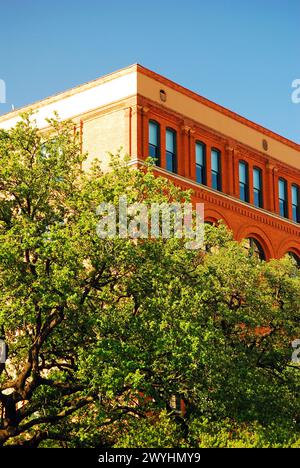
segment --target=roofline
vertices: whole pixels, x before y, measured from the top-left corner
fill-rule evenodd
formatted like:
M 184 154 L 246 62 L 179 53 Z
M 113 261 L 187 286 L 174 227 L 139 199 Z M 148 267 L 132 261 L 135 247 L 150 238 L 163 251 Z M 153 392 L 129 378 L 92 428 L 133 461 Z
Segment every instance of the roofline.
M 51 104 L 65 98 L 92 88 L 104 83 L 125 75 L 137 70 L 137 64 L 132 64 L 132 65 L 125 67 L 95 79 L 73 87 L 61 92 L 56 93 L 50 96 L 13 110 L 1 115 L 0 116 L 0 122 L 1 122 L 20 115 L 20 113 L 26 112 L 31 110 L 35 110 L 45 105 Z
M 170 87 L 174 90 L 179 92 L 223 114 L 263 134 L 295 149 L 300 152 L 300 145 L 294 141 L 287 138 L 261 125 L 254 122 L 227 108 L 222 106 L 175 82 L 137 63 L 137 70 L 145 75 L 154 79 L 160 82 L 165 85 Z
M 6 113 L 0 116 L 0 122 L 4 121 L 11 118 L 16 117 L 22 112 L 39 109 L 42 106 L 53 103 L 77 93 L 86 90 L 130 73 L 136 71 L 156 80 L 169 87 L 221 113 L 243 124 L 298 151 L 300 151 L 300 144 L 281 135 L 261 125 L 256 123 L 225 107 L 220 105 L 181 85 L 137 63 L 131 65 L 118 70 L 80 85 L 70 88 L 66 91 L 60 92 L 43 99 Z

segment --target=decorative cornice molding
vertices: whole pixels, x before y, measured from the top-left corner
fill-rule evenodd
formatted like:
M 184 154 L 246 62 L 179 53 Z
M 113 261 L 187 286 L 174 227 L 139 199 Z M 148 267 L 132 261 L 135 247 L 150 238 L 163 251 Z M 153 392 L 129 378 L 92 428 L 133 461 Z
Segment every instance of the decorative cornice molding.
M 190 133 L 191 129 L 191 127 L 187 125 L 183 125 L 182 127 L 181 125 L 181 132 L 186 135 L 188 135 Z
M 261 208 L 256 207 L 227 194 L 215 190 L 209 187 L 197 183 L 180 175 L 172 173 L 162 168 L 155 167 L 155 171 L 159 174 L 172 178 L 176 180 L 176 185 L 178 185 L 184 190 L 192 188 L 195 197 L 208 202 L 216 206 L 229 210 L 252 220 L 285 232 L 300 239 L 300 225 L 298 225 L 291 220 L 283 218 L 276 214 Z M 137 159 L 130 161 L 129 165 L 145 165 L 144 161 L 140 159 Z
M 135 104 L 131 107 L 132 115 L 135 115 L 139 113 L 141 114 L 143 109 L 143 106 L 139 104 Z
M 142 113 L 145 115 L 147 115 L 150 109 L 148 106 L 143 106 L 142 109 Z

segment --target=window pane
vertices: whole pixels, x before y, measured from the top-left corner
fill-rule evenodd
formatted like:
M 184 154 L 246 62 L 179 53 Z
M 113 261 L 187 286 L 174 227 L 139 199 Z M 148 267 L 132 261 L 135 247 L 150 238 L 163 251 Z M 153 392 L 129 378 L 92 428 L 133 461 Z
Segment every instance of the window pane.
M 175 172 L 174 160 L 174 156 L 173 153 L 167 152 L 166 153 L 166 168 L 168 171 Z
M 204 144 L 200 142 L 196 142 L 196 181 L 199 183 L 205 184 L 206 182 L 206 149 Z
M 297 186 L 293 185 L 292 188 L 292 204 L 294 205 L 298 205 L 299 191 Z
M 159 145 L 159 127 L 157 123 L 150 121 L 149 124 L 149 144 L 151 144 L 157 146 Z
M 248 166 L 245 162 L 241 161 L 239 163 L 239 177 L 240 195 L 240 199 L 247 202 L 249 201 L 248 177 Z
M 260 207 L 262 206 L 261 195 L 260 191 L 259 191 L 256 189 L 254 189 L 254 204 L 256 207 Z
M 199 143 L 196 143 L 196 164 L 203 166 L 205 165 L 205 146 L 201 143 L 197 142 Z
M 220 153 L 217 149 L 212 149 L 211 152 L 211 169 L 212 183 L 212 187 L 217 190 L 221 190 L 221 184 L 220 163 Z
M 296 206 L 294 204 L 292 207 L 292 215 L 293 221 L 298 222 L 299 222 L 298 210 Z
M 298 222 L 300 222 L 300 212 L 299 193 L 299 187 L 295 185 L 292 185 L 292 217 L 293 221 Z
M 286 206 L 284 201 L 283 200 L 279 200 L 279 205 L 280 215 L 284 217 L 286 216 Z
M 254 168 L 253 171 L 253 189 L 254 201 L 254 205 L 257 207 L 261 207 L 263 206 L 262 195 L 262 172 L 259 168 Z
M 212 171 L 217 172 L 219 172 L 220 160 L 219 162 L 220 156 L 220 155 L 219 151 L 212 149 L 211 156 L 211 165 Z
M 261 260 L 265 260 L 265 254 L 263 249 L 259 242 L 255 239 L 251 237 L 250 237 L 246 239 L 245 238 L 243 244 L 247 251 L 249 256 L 254 256 L 260 259 Z
M 281 216 L 286 217 L 287 217 L 287 185 L 285 180 L 283 179 L 279 179 L 278 187 L 279 189 L 279 211 Z
M 158 148 L 155 146 L 151 144 L 149 144 L 149 156 L 153 158 L 157 158 L 158 154 L 157 154 L 158 152 Z
M 166 134 L 166 150 L 172 153 L 175 153 L 175 132 L 169 129 L 167 129 Z
M 286 182 L 282 179 L 280 179 L 279 182 L 279 197 L 281 200 L 285 200 L 286 198 Z
M 248 201 L 247 193 L 247 189 L 246 185 L 241 183 L 240 186 L 240 199 L 243 201 Z
M 253 171 L 253 185 L 255 189 L 259 189 L 259 191 L 262 187 L 261 178 L 261 170 L 254 168 Z
M 247 182 L 247 165 L 245 163 L 241 162 L 239 164 L 239 178 L 240 182 L 244 183 L 245 185 Z
M 199 183 L 203 184 L 205 183 L 204 172 L 203 167 L 198 165 L 196 165 L 196 181 Z
M 212 175 L 212 188 L 217 189 L 215 190 L 219 190 L 220 189 L 219 184 L 219 178 L 217 173 L 213 172 Z
M 149 138 L 148 155 L 154 159 L 155 159 L 155 164 L 160 165 L 160 127 L 158 123 L 153 121 L 149 121 Z
M 166 132 L 166 169 L 172 172 L 176 172 L 177 171 L 176 150 L 176 132 L 171 129 L 167 129 Z

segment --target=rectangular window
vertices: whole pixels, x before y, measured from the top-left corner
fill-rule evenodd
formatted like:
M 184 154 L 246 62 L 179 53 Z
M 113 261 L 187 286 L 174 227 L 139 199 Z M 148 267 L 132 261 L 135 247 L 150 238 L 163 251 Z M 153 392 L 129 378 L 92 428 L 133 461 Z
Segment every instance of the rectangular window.
M 202 184 L 206 184 L 206 145 L 201 142 L 196 142 L 196 180 L 197 182 Z
M 221 180 L 221 155 L 220 151 L 216 149 L 212 149 L 211 152 L 211 168 L 212 184 L 212 188 L 221 191 L 222 187 Z
M 278 184 L 279 192 L 279 212 L 282 217 L 288 217 L 288 213 L 287 196 L 287 184 L 286 180 L 282 179 L 279 179 L 279 186 Z
M 177 157 L 176 150 L 177 152 L 176 143 L 176 133 L 175 131 L 171 129 L 167 129 L 166 132 L 166 168 L 168 171 L 176 173 L 177 171 Z
M 262 181 L 262 173 L 261 169 L 257 168 L 253 168 L 253 189 L 254 205 L 257 207 L 263 207 L 263 202 Z
M 160 166 L 160 127 L 158 123 L 154 121 L 149 121 L 149 156 L 155 160 L 155 164 Z
M 249 185 L 248 164 L 243 161 L 239 161 L 239 181 L 240 195 L 240 199 L 244 201 L 249 202 Z
M 300 222 L 300 191 L 298 186 L 296 185 L 292 185 L 292 220 L 298 223 Z

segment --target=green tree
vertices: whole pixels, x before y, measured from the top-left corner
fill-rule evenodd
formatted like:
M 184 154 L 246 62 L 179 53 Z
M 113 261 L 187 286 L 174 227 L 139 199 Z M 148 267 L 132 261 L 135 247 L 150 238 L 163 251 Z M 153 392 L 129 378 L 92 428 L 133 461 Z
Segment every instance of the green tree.
M 132 169 L 118 157 L 112 157 L 111 171 L 103 175 L 97 161 L 84 173 L 81 168 L 87 155 L 81 155 L 79 140 L 72 123 L 51 119 L 48 134 L 40 133 L 28 114 L 14 128 L 0 133 L 0 295 L 0 329 L 9 348 L 8 360 L 0 368 L 0 445 L 85 447 L 122 446 L 173 446 L 230 445 L 232 431 L 237 445 L 246 444 L 246 435 L 251 434 L 249 445 L 297 445 L 299 437 L 299 366 L 291 361 L 291 340 L 300 337 L 299 322 L 300 282 L 298 269 L 287 259 L 266 263 L 249 256 L 222 225 L 205 229 L 207 250 L 186 250 L 183 239 L 100 239 L 96 234 L 99 204 L 106 201 L 118 207 L 119 196 L 126 195 L 129 202 L 159 203 L 188 200 L 190 194 L 182 191 L 165 179 L 154 176 L 151 163 L 142 170 Z M 169 403 L 173 394 L 185 401 L 185 414 L 174 411 Z M 216 427 L 221 435 L 216 441 L 213 437 Z

